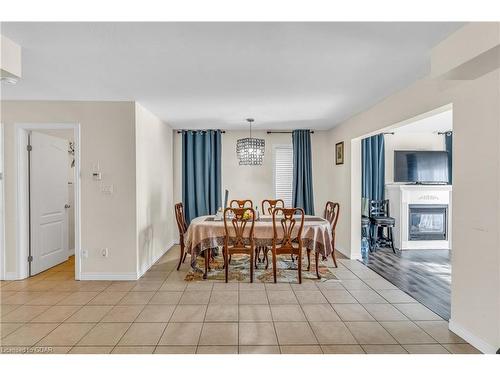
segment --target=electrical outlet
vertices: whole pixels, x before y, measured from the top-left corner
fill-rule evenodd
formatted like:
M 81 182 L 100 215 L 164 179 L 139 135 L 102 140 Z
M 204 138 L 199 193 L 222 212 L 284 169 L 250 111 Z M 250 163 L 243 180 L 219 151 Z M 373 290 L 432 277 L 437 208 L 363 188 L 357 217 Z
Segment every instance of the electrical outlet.
M 84 249 L 83 248 L 82 253 L 83 258 L 88 258 L 88 250 Z
M 101 184 L 101 192 L 105 194 L 113 194 L 114 190 L 114 185 L 107 185 L 103 184 L 102 186 Z
M 109 252 L 108 248 L 103 248 L 105 249 L 102 249 L 101 253 L 102 257 L 103 257 L 107 258 L 109 254 Z

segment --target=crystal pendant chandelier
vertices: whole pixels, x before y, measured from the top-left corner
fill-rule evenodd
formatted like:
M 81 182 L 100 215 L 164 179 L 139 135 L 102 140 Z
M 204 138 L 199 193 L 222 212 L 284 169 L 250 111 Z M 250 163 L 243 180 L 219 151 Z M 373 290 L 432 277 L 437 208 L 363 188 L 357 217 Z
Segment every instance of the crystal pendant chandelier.
M 254 119 L 250 118 L 245 120 L 249 123 L 250 133 L 249 138 L 244 138 L 237 140 L 237 144 L 236 148 L 237 156 L 239 160 L 239 165 L 262 165 L 265 147 L 265 140 L 263 139 L 252 138 L 252 124 L 254 121 Z

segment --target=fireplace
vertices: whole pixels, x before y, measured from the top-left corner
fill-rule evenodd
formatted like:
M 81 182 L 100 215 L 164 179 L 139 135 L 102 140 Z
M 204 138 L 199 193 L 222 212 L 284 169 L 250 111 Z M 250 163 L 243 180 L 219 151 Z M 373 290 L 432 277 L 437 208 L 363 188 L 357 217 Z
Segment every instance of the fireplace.
M 409 221 L 408 230 L 408 241 L 429 241 L 442 240 L 446 241 L 448 238 L 447 228 L 448 212 L 448 205 L 428 204 L 411 204 L 407 207 L 409 208 L 408 217 Z
M 451 219 L 452 211 L 452 185 L 416 185 L 386 184 L 386 199 L 389 199 L 390 215 L 396 222 L 393 230 L 396 248 L 404 250 L 447 249 L 452 249 L 452 223 Z

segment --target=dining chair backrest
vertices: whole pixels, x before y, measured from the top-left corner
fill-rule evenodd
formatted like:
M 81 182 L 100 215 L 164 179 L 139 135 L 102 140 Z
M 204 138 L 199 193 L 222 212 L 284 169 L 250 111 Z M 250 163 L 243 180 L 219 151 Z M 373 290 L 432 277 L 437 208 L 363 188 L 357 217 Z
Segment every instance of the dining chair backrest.
M 231 200 L 229 207 L 232 208 L 233 208 L 234 205 L 232 204 L 236 204 L 236 206 L 234 207 L 241 208 L 248 207 L 253 208 L 253 204 L 252 200 L 246 199 L 244 200 Z M 248 204 L 249 204 L 249 206 L 245 206 Z
M 187 231 L 187 224 L 185 219 L 184 212 L 183 204 L 182 203 L 178 203 L 174 206 L 175 208 L 175 212 L 176 220 L 179 232 L 181 236 Z
M 273 231 L 273 244 L 279 244 L 280 249 L 286 249 L 288 248 L 293 249 L 293 242 L 297 240 L 301 247 L 302 241 L 302 232 L 304 224 L 304 211 L 300 208 L 283 208 L 279 207 L 274 209 L 272 213 Z M 282 230 L 282 236 L 278 236 L 278 219 Z M 294 229 L 298 222 L 298 230 L 294 234 Z
M 389 200 L 385 199 L 386 200 L 371 200 L 370 203 L 369 211 L 370 217 L 378 216 L 387 217 L 389 216 Z
M 225 238 L 226 244 L 230 243 L 233 248 L 245 248 L 245 244 L 247 244 L 253 240 L 253 236 L 255 220 L 255 212 L 252 207 L 234 208 L 229 207 L 224 210 L 224 218 Z M 246 229 L 248 224 L 250 229 L 246 230 Z
M 328 201 L 326 204 L 324 213 L 324 217 L 330 224 L 333 232 L 335 230 L 339 217 L 339 213 L 340 207 L 339 203 Z
M 261 202 L 262 209 L 262 214 L 266 214 L 271 215 L 273 210 L 278 207 L 284 208 L 285 207 L 284 202 L 282 199 L 266 199 Z M 266 209 L 266 205 L 267 207 L 268 205 L 267 210 Z

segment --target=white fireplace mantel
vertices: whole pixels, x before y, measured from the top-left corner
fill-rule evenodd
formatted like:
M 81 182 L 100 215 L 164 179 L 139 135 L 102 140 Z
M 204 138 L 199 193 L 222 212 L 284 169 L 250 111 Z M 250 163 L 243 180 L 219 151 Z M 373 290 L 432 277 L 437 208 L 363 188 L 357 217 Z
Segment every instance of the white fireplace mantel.
M 389 199 L 389 206 L 390 216 L 395 217 L 394 239 L 396 248 L 404 250 L 415 249 L 451 249 L 451 214 L 452 206 L 451 201 L 452 189 L 452 185 L 414 185 L 392 184 L 386 184 L 386 199 Z M 409 228 L 409 205 L 434 205 L 447 205 L 447 240 L 422 240 L 418 241 L 414 240 L 410 241 L 408 236 Z

